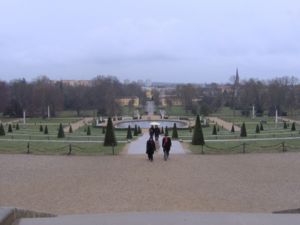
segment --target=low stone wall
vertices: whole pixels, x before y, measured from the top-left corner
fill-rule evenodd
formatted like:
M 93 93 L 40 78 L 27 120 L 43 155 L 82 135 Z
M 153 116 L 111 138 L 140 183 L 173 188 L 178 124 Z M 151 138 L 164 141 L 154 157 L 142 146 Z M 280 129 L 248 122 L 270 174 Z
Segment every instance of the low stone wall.
M 18 224 L 17 221 L 21 218 L 28 218 L 47 217 L 54 217 L 57 215 L 50 214 L 48 213 L 38 212 L 22 209 L 14 208 L 2 207 L 4 208 L 0 208 L 0 225 L 14 225 Z

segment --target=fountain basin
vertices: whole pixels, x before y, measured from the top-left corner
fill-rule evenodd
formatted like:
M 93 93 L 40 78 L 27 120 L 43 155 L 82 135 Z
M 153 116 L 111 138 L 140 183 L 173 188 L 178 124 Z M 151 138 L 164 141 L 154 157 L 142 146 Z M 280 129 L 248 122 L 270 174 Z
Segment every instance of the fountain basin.
M 188 127 L 188 123 L 184 121 L 174 120 L 136 120 L 133 120 L 129 121 L 124 121 L 116 122 L 115 125 L 116 128 L 126 128 L 130 125 L 132 127 L 134 127 L 136 125 L 143 129 L 144 128 L 149 128 L 151 127 L 151 123 L 156 122 L 160 124 L 159 127 L 166 127 L 172 128 L 175 122 L 178 129 L 179 128 L 186 128 Z

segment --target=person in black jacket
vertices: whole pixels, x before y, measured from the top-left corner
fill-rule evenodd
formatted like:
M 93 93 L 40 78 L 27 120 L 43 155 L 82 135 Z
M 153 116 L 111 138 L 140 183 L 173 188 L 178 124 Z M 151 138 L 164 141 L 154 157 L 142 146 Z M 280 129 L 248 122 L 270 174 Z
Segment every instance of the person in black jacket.
M 162 140 L 162 145 L 164 153 L 164 158 L 166 161 L 169 156 L 169 152 L 172 144 L 170 137 L 169 138 L 167 134 L 165 134 L 164 138 Z
M 153 156 L 155 149 L 155 143 L 153 139 L 154 138 L 150 136 L 150 137 L 146 144 L 146 152 L 148 156 L 148 159 L 151 161 L 153 161 Z
M 158 140 L 159 139 L 160 131 L 159 127 L 156 125 L 155 126 L 154 130 L 155 140 Z

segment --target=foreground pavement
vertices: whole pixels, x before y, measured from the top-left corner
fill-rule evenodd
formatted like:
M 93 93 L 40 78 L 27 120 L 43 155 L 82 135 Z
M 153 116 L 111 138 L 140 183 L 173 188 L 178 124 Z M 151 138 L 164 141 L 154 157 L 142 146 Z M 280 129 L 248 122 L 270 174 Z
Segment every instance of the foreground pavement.
M 63 216 L 47 218 L 21 219 L 19 225 L 92 225 L 150 225 L 214 225 L 285 225 L 299 225 L 300 221 L 300 214 L 259 214 L 225 213 L 202 213 L 180 212 L 164 213 L 144 212 L 142 213 L 123 213 L 101 214 L 83 215 Z

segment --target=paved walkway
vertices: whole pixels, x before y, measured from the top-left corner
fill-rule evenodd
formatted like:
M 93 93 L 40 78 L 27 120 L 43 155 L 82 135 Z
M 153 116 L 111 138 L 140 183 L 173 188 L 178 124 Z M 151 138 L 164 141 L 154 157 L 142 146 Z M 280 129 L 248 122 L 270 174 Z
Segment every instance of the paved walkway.
M 233 123 L 225 121 L 217 117 L 207 117 L 210 121 L 214 122 L 220 126 L 221 126 L 225 129 L 229 131 L 231 131 L 231 130 Z M 235 125 L 234 128 L 236 132 L 239 132 L 240 131 L 240 127 L 239 127 Z
M 290 215 L 268 214 L 251 214 L 229 213 L 201 213 L 187 212 L 165 213 L 142 212 L 144 213 L 126 213 L 104 214 L 79 215 L 67 216 L 62 216 L 51 218 L 21 219 L 19 225 L 80 225 L 84 224 L 89 225 L 93 225 L 97 224 L 102 225 L 150 225 L 148 224 L 157 225 L 229 225 L 281 225 L 285 224 L 292 225 L 298 225 L 300 220 L 299 214 Z
M 149 134 L 148 133 L 144 133 L 143 136 L 140 137 L 136 140 L 131 143 L 130 144 L 128 148 L 128 154 L 134 155 L 141 154 L 145 154 L 146 150 L 146 143 L 149 138 Z M 182 146 L 179 141 L 173 140 L 172 141 L 172 145 L 171 149 L 170 154 L 182 154 L 186 153 L 186 152 Z M 158 152 L 158 154 L 163 154 L 163 151 L 161 145 L 162 140 L 162 136 L 160 136 L 159 140 L 160 144 L 160 148 Z

